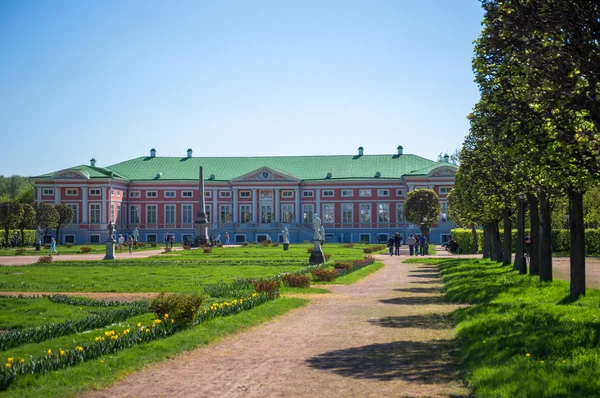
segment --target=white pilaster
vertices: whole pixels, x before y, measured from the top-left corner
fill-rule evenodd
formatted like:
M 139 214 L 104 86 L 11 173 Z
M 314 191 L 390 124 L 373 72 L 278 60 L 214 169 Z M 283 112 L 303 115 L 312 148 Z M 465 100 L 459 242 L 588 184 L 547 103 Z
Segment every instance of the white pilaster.
M 280 222 L 280 212 L 281 214 L 280 207 L 280 201 L 279 197 L 280 193 L 280 188 L 279 190 L 278 188 L 274 190 L 275 199 L 274 214 L 275 217 L 274 218 L 275 222 L 278 223 Z
M 252 192 L 252 221 L 253 223 L 257 223 L 257 204 L 258 200 L 257 195 L 258 195 L 258 191 L 257 189 L 253 189 Z
M 213 191 L 213 200 L 212 213 L 213 213 L 211 217 L 212 223 L 212 227 L 215 228 L 219 223 L 220 222 L 218 217 L 219 217 L 220 210 L 218 208 L 218 190 L 216 189 L 214 190 Z
M 42 200 L 42 194 L 43 188 L 39 187 L 35 189 L 37 189 L 37 202 L 41 202 Z
M 101 188 L 102 201 L 101 210 L 101 222 L 102 224 L 106 224 L 108 223 L 107 218 L 107 189 L 110 189 L 106 187 L 102 187 L 104 188 Z
M 237 188 L 233 188 L 232 191 L 233 198 L 232 211 L 232 219 L 233 223 L 237 223 L 239 222 L 238 217 L 238 197 L 239 193 Z
M 83 224 L 87 224 L 88 222 L 88 190 L 86 186 L 82 187 L 82 198 L 81 219 L 81 223 Z
M 300 192 L 299 188 L 295 188 L 294 190 L 295 200 L 295 221 L 296 223 L 300 223 L 301 210 L 300 205 Z
M 321 198 L 321 190 L 322 189 L 318 188 L 316 190 L 315 188 L 316 201 L 315 210 L 315 214 L 319 214 L 319 217 L 322 218 L 321 210 L 320 206 Z
M 57 205 L 61 203 L 61 188 L 59 187 L 55 187 L 55 204 Z

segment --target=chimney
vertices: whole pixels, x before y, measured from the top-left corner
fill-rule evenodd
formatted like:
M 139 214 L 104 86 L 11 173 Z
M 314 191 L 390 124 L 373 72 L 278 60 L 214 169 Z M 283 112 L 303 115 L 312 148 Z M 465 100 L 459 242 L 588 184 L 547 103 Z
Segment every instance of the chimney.
M 376 179 L 377 178 L 380 178 L 381 176 L 381 172 L 379 171 L 378 170 L 375 174 Z
M 363 152 L 364 150 L 362 146 L 358 148 L 358 156 L 363 156 Z
M 399 156 L 403 155 L 403 148 L 402 146 L 398 146 L 397 149 L 398 153 L 398 157 Z
M 156 157 L 156 151 L 153 147 L 150 151 L 150 157 L 152 158 Z
M 187 149 L 187 158 L 191 158 L 192 156 L 192 149 L 190 148 L 191 149 Z
M 93 158 L 91 159 L 90 160 L 90 166 L 92 167 L 96 167 L 96 160 L 97 159 Z
M 443 157 L 445 163 L 449 163 L 449 155 L 447 154 L 446 153 Z
M 326 176 L 326 179 L 328 179 L 332 178 L 332 173 L 330 172 L 328 172 Z

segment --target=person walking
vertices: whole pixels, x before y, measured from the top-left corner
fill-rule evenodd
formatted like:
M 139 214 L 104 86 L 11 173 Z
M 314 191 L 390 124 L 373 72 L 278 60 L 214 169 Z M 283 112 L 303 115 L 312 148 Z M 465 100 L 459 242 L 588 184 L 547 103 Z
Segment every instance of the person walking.
M 428 242 L 426 236 L 423 234 L 420 239 L 421 255 L 424 256 L 428 250 Z
M 123 249 L 123 245 L 125 240 L 121 233 L 119 235 L 118 242 L 119 252 L 122 253 Z
M 394 236 L 390 236 L 390 237 L 388 240 L 387 244 L 389 248 L 389 252 L 390 256 L 393 256 L 394 252 L 394 246 L 395 238 Z
M 54 238 L 51 238 L 50 248 L 50 252 L 49 254 L 51 257 L 53 252 L 54 252 L 58 255 L 59 255 L 58 251 L 56 249 L 56 242 Z
M 225 232 L 224 236 L 225 244 L 228 245 L 230 244 L 229 236 L 228 232 Z
M 400 255 L 400 248 L 402 245 L 402 237 L 399 233 L 395 233 L 394 240 L 394 244 L 396 257 Z
M 419 235 L 415 235 L 415 255 L 419 255 L 420 253 L 419 248 L 420 250 L 420 237 Z
M 132 252 L 134 240 L 133 242 L 133 236 L 131 235 L 129 235 L 128 242 L 129 251 L 130 255 Z
M 414 248 L 416 241 L 417 240 L 413 237 L 415 236 L 411 234 L 409 238 L 406 241 L 406 243 L 409 247 L 410 256 L 413 256 Z

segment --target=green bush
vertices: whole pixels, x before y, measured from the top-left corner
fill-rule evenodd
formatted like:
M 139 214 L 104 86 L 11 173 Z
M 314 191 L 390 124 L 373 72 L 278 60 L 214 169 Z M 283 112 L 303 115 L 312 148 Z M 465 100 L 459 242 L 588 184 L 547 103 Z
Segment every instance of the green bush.
M 53 259 L 52 260 L 52 256 L 40 256 L 37 262 L 40 263 L 52 263 Z
M 257 293 L 265 293 L 270 299 L 274 298 L 279 297 L 280 282 L 276 280 L 254 280 L 253 283 L 254 288 Z
M 21 255 L 25 253 L 26 249 L 22 248 L 19 248 L 15 250 L 15 254 L 17 255 Z
M 73 243 L 68 242 L 68 243 L 65 244 L 66 248 L 71 248 L 73 247 Z
M 138 242 L 136 247 L 142 248 L 146 246 L 146 243 L 144 242 Z
M 184 294 L 167 294 L 162 293 L 152 300 L 150 306 L 150 310 L 154 312 L 158 318 L 163 319 L 171 318 L 177 325 L 188 325 L 196 321 L 198 316 L 200 307 L 203 301 L 203 297 L 197 294 L 186 295 Z
M 261 243 L 263 247 L 269 247 L 270 245 L 269 241 L 265 241 L 267 240 L 261 242 Z
M 306 288 L 310 287 L 310 283 L 311 279 L 308 275 L 299 275 L 290 273 L 285 275 L 282 280 L 285 285 L 289 287 L 302 288 Z
M 245 241 L 243 242 L 243 246 L 246 246 L 244 247 L 249 246 L 249 242 Z
M 88 246 L 82 246 L 80 249 L 81 253 L 88 253 L 93 251 L 93 248 Z
M 314 278 L 318 281 L 330 281 L 334 280 L 337 276 L 337 274 L 335 271 L 327 269 L 317 269 L 312 271 L 312 274 Z

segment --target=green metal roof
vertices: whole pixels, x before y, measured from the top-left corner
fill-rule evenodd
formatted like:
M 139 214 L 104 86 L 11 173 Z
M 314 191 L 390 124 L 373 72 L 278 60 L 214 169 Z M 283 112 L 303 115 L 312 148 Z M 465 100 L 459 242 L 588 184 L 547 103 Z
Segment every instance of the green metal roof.
M 407 174 L 411 176 L 420 176 L 427 175 L 432 171 L 437 168 L 442 167 L 447 167 L 455 169 L 458 169 L 458 166 L 455 165 L 450 163 L 442 162 L 435 162 L 435 164 L 427 166 L 427 167 L 421 169 L 413 170 L 412 172 L 408 173 Z
M 457 167 L 447 163 L 441 163 L 410 154 L 402 155 L 361 155 L 302 156 L 248 157 L 139 157 L 112 165 L 104 168 L 81 165 L 66 169 L 80 171 L 92 178 L 104 178 L 111 177 L 134 181 L 148 181 L 157 180 L 157 174 L 161 173 L 160 180 L 197 181 L 199 167 L 204 166 L 204 177 L 207 181 L 212 173 L 215 181 L 229 181 L 265 167 L 284 173 L 302 180 L 385 179 L 398 179 L 405 175 L 425 175 L 435 168 L 442 166 Z M 33 178 L 52 178 L 56 172 L 38 176 Z M 331 172 L 331 178 L 326 176 Z M 375 176 L 379 171 L 379 177 Z

